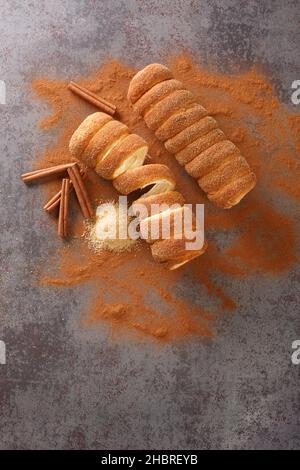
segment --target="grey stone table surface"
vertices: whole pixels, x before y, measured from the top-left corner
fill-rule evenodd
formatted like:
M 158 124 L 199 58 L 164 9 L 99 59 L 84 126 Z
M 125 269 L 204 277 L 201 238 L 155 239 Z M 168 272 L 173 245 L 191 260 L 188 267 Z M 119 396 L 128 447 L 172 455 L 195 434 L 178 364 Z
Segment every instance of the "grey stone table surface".
M 39 208 L 39 187 L 29 192 L 19 180 L 20 172 L 30 167 L 33 156 L 51 137 L 42 135 L 35 125 L 47 109 L 43 104 L 28 99 L 28 87 L 32 78 L 44 75 L 62 78 L 86 74 L 109 55 L 140 67 L 152 61 L 163 61 L 166 51 L 184 46 L 203 62 L 229 72 L 237 63 L 242 70 L 256 62 L 263 63 L 280 97 L 290 106 L 291 81 L 300 79 L 299 60 L 299 1 L 175 0 L 110 0 L 102 1 L 60 0 L 36 1 L 0 0 L 0 79 L 6 82 L 6 105 L 0 105 L 1 161 L 0 182 L 0 261 L 0 339 L 6 343 L 6 365 L 0 365 L 0 449 L 69 449 L 73 448 L 106 449 L 198 449 L 207 448 L 230 449 L 283 448 L 294 449 L 300 447 L 299 379 L 300 367 L 291 363 L 291 343 L 300 337 L 299 311 L 300 307 L 300 272 L 299 268 L 279 278 L 231 282 L 239 304 L 238 314 L 228 315 L 221 320 L 220 333 L 211 343 L 197 339 L 158 348 L 132 341 L 110 342 L 106 328 L 81 328 L 81 313 L 86 293 L 84 286 L 61 291 L 36 286 L 33 262 L 57 242 L 52 233 L 40 231 L 45 216 Z M 201 294 L 192 286 L 186 286 L 196 298 Z M 228 282 L 220 277 L 220 285 L 228 286 Z

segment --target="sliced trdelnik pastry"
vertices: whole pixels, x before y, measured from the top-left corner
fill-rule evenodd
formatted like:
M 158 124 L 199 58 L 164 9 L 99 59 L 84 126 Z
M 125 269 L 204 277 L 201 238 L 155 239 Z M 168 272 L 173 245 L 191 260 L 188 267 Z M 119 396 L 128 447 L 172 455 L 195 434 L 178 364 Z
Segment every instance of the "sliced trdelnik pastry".
M 73 157 L 93 169 L 102 177 L 112 181 L 117 191 L 124 195 L 128 195 L 143 189 L 143 194 L 132 205 L 132 213 L 138 217 L 142 232 L 146 234 L 144 238 L 151 244 L 151 249 L 154 259 L 164 264 L 170 269 L 176 269 L 190 260 L 199 256 L 206 250 L 206 242 L 195 249 L 188 248 L 195 237 L 201 238 L 202 232 L 197 232 L 193 226 L 190 234 L 183 232 L 179 239 L 175 221 L 184 212 L 184 200 L 182 195 L 174 190 L 176 182 L 172 173 L 166 165 L 158 164 L 144 164 L 148 150 L 148 145 L 142 137 L 131 133 L 128 127 L 104 113 L 98 112 L 87 117 L 74 133 L 70 140 L 69 149 Z M 170 220 L 170 233 L 165 237 L 161 229 L 168 216 Z M 146 210 L 147 215 L 141 213 L 141 206 Z M 152 236 L 158 227 L 157 237 Z M 139 96 L 139 88 L 134 92 Z

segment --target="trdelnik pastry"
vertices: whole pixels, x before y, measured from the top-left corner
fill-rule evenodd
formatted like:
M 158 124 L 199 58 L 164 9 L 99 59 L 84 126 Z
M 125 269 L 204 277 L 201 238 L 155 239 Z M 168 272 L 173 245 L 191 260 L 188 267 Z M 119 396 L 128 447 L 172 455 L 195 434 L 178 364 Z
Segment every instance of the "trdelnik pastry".
M 173 174 L 167 166 L 162 164 L 144 164 L 148 151 L 148 146 L 145 140 L 139 136 L 130 132 L 128 127 L 105 113 L 97 112 L 87 117 L 74 133 L 70 141 L 69 150 L 74 158 L 81 161 L 87 166 L 93 168 L 97 174 L 106 179 L 111 180 L 119 193 L 126 196 L 138 190 L 147 190 L 131 207 L 138 212 L 138 206 L 142 204 L 146 206 L 150 204 L 167 204 L 169 207 L 177 203 L 177 209 L 162 210 L 157 214 L 146 217 L 139 214 L 141 229 L 147 234 L 147 228 L 152 221 L 161 225 L 167 216 L 171 222 L 170 235 L 165 238 L 158 238 L 155 242 L 149 235 L 148 240 L 151 245 L 152 254 L 155 260 L 167 265 L 169 269 L 175 269 L 204 253 L 206 246 L 205 242 L 198 249 L 189 249 L 189 243 L 194 232 L 194 226 L 190 233 L 184 232 L 182 238 L 177 238 L 175 233 L 176 227 L 173 221 L 176 215 L 184 218 L 186 209 L 183 196 L 175 190 L 175 180 Z
M 142 115 L 147 125 L 164 144 L 167 150 L 174 155 L 177 160 L 198 183 L 202 190 L 206 192 L 209 199 L 222 208 L 229 208 L 238 203 L 256 184 L 256 176 L 251 170 L 246 160 L 241 154 L 239 150 L 224 134 L 219 128 L 215 119 L 211 117 L 206 109 L 197 103 L 192 93 L 188 91 L 180 81 L 174 79 L 171 71 L 162 64 L 150 64 L 135 75 L 131 81 L 128 92 L 128 98 L 137 112 Z

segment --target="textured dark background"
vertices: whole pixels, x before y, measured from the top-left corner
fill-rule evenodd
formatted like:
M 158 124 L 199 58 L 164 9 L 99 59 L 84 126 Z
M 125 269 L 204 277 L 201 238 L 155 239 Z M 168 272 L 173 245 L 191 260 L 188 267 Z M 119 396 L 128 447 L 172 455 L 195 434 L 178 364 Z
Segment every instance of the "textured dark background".
M 60 243 L 47 228 L 46 217 L 40 209 L 41 190 L 38 186 L 29 190 L 19 181 L 20 171 L 30 168 L 33 155 L 55 136 L 40 134 L 35 125 L 47 109 L 44 104 L 28 99 L 30 81 L 43 75 L 66 78 L 88 73 L 108 55 L 122 59 L 137 66 L 164 59 L 166 52 L 185 46 L 201 61 L 225 71 L 244 69 L 254 62 L 263 63 L 282 100 L 290 106 L 291 81 L 300 79 L 299 60 L 299 1 L 176 0 L 38 1 L 0 0 L 0 78 L 7 83 L 7 106 L 0 106 L 1 159 L 0 182 L 0 273 L 0 337 L 7 345 L 7 365 L 0 365 L 0 445 L 1 449 L 18 448 L 123 448 L 191 448 L 300 448 L 299 382 L 300 366 L 291 365 L 291 342 L 300 337 L 299 310 L 300 270 L 273 279 L 227 280 L 218 275 L 219 285 L 234 292 L 239 306 L 238 311 L 219 320 L 220 333 L 214 341 L 207 343 L 197 339 L 184 344 L 161 347 L 124 340 L 112 344 L 104 327 L 87 329 L 81 325 L 81 311 L 88 298 L 88 287 L 82 286 L 61 292 L 35 286 L 35 260 L 45 259 L 48 250 Z M 198 299 L 203 293 L 186 284 L 186 292 Z

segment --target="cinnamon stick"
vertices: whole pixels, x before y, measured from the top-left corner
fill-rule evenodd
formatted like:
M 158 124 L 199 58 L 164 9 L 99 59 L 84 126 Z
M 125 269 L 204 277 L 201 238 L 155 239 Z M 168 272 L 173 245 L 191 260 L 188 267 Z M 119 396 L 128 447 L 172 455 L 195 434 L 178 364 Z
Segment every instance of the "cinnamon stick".
M 46 205 L 42 208 L 48 212 L 52 211 L 53 209 L 59 205 L 61 196 L 61 190 L 60 190 L 45 204 Z
M 60 204 L 59 214 L 58 225 L 58 235 L 63 238 L 67 236 L 67 227 L 68 213 L 69 191 L 69 187 L 70 181 L 68 178 L 64 178 L 62 181 L 61 195 Z
M 68 234 L 68 215 L 69 199 L 69 195 L 70 193 L 69 188 L 70 184 L 70 180 L 71 179 L 68 178 L 64 179 L 65 183 L 65 194 L 63 202 L 64 203 L 63 222 L 64 236 L 66 237 Z
M 21 175 L 21 179 L 25 182 L 30 182 L 49 176 L 59 174 L 63 172 L 75 164 L 73 162 L 71 163 L 63 164 L 43 169 L 37 170 L 30 172 Z
M 75 175 L 80 187 L 85 200 L 86 205 L 91 218 L 92 217 L 94 216 L 94 210 L 91 202 L 85 185 L 80 171 L 78 165 L 76 165 L 73 167 L 73 171 Z
M 103 98 L 100 97 L 94 93 L 79 85 L 74 82 L 71 81 L 68 85 L 68 89 L 82 98 L 88 102 L 99 108 L 102 112 L 103 111 L 112 116 L 115 114 L 116 108 L 115 106 Z
M 43 208 L 45 210 L 49 213 L 57 207 L 59 206 L 60 202 L 61 194 L 61 190 L 59 190 L 45 205 Z M 86 173 L 84 170 L 80 169 L 80 173 L 83 179 L 86 177 Z M 70 181 L 69 190 L 70 195 L 74 188 L 73 189 L 73 185 L 72 181 Z
M 61 190 L 60 190 L 45 204 L 46 205 L 42 208 L 48 212 L 50 212 L 59 206 L 61 197 Z M 69 193 L 71 193 L 73 189 L 73 185 L 71 181 L 70 180 L 69 189 Z
M 95 93 L 80 85 L 72 81 L 71 80 L 70 85 L 72 88 L 74 87 L 83 92 L 105 104 L 105 105 L 109 107 L 114 111 L 116 111 L 116 106 L 108 101 L 104 98 L 99 96 Z
M 61 202 L 59 211 L 58 228 L 58 236 L 63 237 L 64 237 L 64 233 L 63 218 L 64 204 L 62 204 L 62 203 L 64 196 L 64 188 L 65 184 L 63 179 L 62 181 L 61 194 Z
M 93 217 L 94 211 L 91 203 L 86 189 L 79 170 L 76 164 L 67 170 L 75 191 L 80 207 L 84 217 L 89 218 Z

